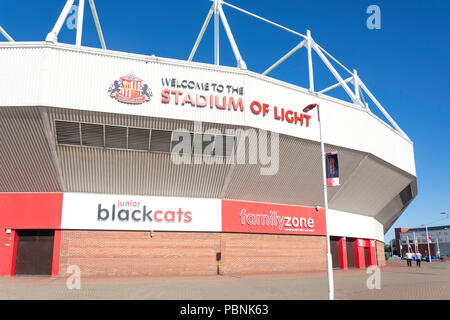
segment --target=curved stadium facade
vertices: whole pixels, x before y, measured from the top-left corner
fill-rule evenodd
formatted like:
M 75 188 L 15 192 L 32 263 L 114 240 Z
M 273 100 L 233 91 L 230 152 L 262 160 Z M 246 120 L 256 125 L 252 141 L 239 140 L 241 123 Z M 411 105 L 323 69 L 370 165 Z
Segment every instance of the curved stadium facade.
M 326 242 L 319 127 L 316 112 L 303 113 L 303 107 L 319 102 L 326 152 L 339 152 L 340 185 L 328 189 L 328 223 L 334 267 L 342 269 L 384 264 L 384 234 L 417 194 L 413 144 L 407 137 L 358 104 L 343 101 L 240 68 L 234 68 L 48 42 L 0 42 L 0 182 L 0 275 L 43 274 L 63 276 L 71 265 L 78 265 L 83 275 L 159 275 L 236 274 L 274 272 L 297 272 L 326 269 Z

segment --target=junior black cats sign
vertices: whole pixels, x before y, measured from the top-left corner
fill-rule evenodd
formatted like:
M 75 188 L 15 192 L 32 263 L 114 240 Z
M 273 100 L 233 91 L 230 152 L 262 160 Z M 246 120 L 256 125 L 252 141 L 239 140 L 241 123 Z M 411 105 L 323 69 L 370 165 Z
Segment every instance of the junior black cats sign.
M 160 197 L 153 197 L 122 195 L 79 194 L 65 193 L 63 201 L 61 228 L 66 229 L 107 230 L 138 230 L 171 231 L 221 231 L 221 201 L 217 199 L 207 199 Z

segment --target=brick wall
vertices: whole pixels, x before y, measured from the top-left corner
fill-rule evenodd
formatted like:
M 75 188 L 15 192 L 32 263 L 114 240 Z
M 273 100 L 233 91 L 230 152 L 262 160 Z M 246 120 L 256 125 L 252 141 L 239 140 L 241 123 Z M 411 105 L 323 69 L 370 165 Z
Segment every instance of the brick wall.
M 223 257 L 222 266 L 223 274 L 256 273 L 281 272 L 293 272 L 317 270 L 326 270 L 326 242 L 325 237 L 313 236 L 277 235 L 254 234 L 223 233 L 222 238 Z
M 376 241 L 376 246 L 377 256 L 378 266 L 385 266 L 386 264 L 385 256 L 384 243 L 379 241 Z
M 122 276 L 155 275 L 213 275 L 217 273 L 216 252 L 222 252 L 221 270 L 223 274 L 248 274 L 274 272 L 293 272 L 326 269 L 325 252 L 326 241 L 324 237 L 313 236 L 218 233 L 156 232 L 151 239 L 149 232 L 123 231 L 68 231 L 64 230 L 61 237 L 60 276 L 64 275 L 69 265 L 78 265 L 83 276 L 106 276 L 117 275 Z

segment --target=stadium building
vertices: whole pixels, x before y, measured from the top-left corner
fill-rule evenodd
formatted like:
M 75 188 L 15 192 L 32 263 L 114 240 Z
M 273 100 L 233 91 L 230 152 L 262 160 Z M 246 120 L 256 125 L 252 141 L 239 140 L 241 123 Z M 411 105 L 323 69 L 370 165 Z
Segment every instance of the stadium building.
M 384 264 L 384 235 L 417 194 L 413 143 L 388 114 L 354 71 L 346 79 L 332 66 L 338 62 L 308 35 L 297 34 L 301 43 L 261 74 L 247 70 L 225 17 L 223 6 L 237 8 L 224 2 L 214 1 L 187 62 L 186 61 L 107 50 L 93 1 L 89 1 L 102 45 L 101 49 L 81 46 L 82 21 L 78 26 L 76 45 L 58 43 L 57 36 L 74 0 L 68 0 L 54 28 L 43 42 L 16 42 L 4 29 L 0 29 L 7 40 L 0 45 L 0 275 L 41 275 L 64 276 L 70 266 L 79 266 L 82 276 L 177 275 L 239 274 L 275 272 L 299 272 L 326 269 L 326 236 L 319 125 L 316 111 L 304 113 L 305 106 L 319 103 L 326 152 L 337 152 L 339 161 L 339 185 L 328 188 L 327 228 L 330 235 L 333 267 L 344 269 Z M 192 57 L 212 16 L 222 23 L 236 58 L 237 68 L 220 66 L 218 59 L 218 36 L 215 40 L 215 64 L 193 62 Z M 307 89 L 269 77 L 271 70 L 300 48 L 307 50 L 310 85 Z M 319 91 L 315 90 L 311 56 L 314 52 L 335 77 L 338 84 Z M 350 101 L 334 98 L 324 93 L 339 86 L 345 89 Z M 383 120 L 372 112 L 364 97 L 371 101 L 387 120 Z

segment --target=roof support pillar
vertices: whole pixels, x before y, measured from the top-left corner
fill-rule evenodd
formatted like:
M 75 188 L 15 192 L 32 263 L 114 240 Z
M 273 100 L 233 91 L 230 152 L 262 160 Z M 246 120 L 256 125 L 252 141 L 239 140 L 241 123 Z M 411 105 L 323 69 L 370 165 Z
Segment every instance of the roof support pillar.
M 220 21 L 219 12 L 219 0 L 214 0 L 214 5 L 213 3 L 214 9 L 214 64 L 218 66 L 220 62 L 219 57 L 219 25 Z
M 3 35 L 8 41 L 13 42 L 14 42 L 14 40 L 0 25 L 0 33 L 3 34 Z
M 359 84 L 373 102 L 387 119 L 396 130 L 409 140 L 411 140 L 409 138 L 403 131 L 396 123 L 393 119 L 382 106 L 369 90 L 364 84 L 361 80 L 360 80 Z
M 96 26 L 97 32 L 103 49 L 106 49 L 106 47 L 102 31 L 98 16 L 96 8 L 94 2 L 94 0 L 89 0 L 89 2 Z
M 76 40 L 76 44 L 77 46 L 81 46 L 82 33 L 83 25 L 84 7 L 85 0 L 79 0 L 79 4 L 77 22 L 77 27 Z
M 314 78 L 313 74 L 312 55 L 312 50 L 311 50 L 313 43 L 310 30 L 307 30 L 307 37 L 306 39 L 307 43 L 308 61 L 309 81 L 309 90 L 310 92 L 314 92 Z
M 356 102 L 357 100 L 355 96 L 351 90 L 336 70 L 333 66 L 314 42 L 313 47 L 313 48 L 331 72 L 341 85 L 344 89 L 353 102 Z
M 56 23 L 51 32 L 47 34 L 46 41 L 48 42 L 57 43 L 58 41 L 58 35 L 61 29 L 63 24 L 67 17 L 74 2 L 74 0 L 67 0 L 66 4 L 61 12 L 59 17 Z
M 192 61 L 193 58 L 200 43 L 212 16 L 215 11 L 214 6 L 214 4 L 213 4 L 210 9 L 205 20 L 203 25 L 197 38 L 193 48 L 189 56 L 188 61 Z
M 218 8 L 220 16 L 221 19 L 225 30 L 227 35 L 237 62 L 238 67 L 242 69 L 247 69 L 247 67 L 244 61 L 241 56 L 230 28 L 222 8 L 219 4 Z
M 306 41 L 307 40 L 303 40 L 295 47 L 291 50 L 285 55 L 281 58 L 265 71 L 261 74 L 266 75 L 283 62 L 293 54 L 303 47 L 305 45 Z

